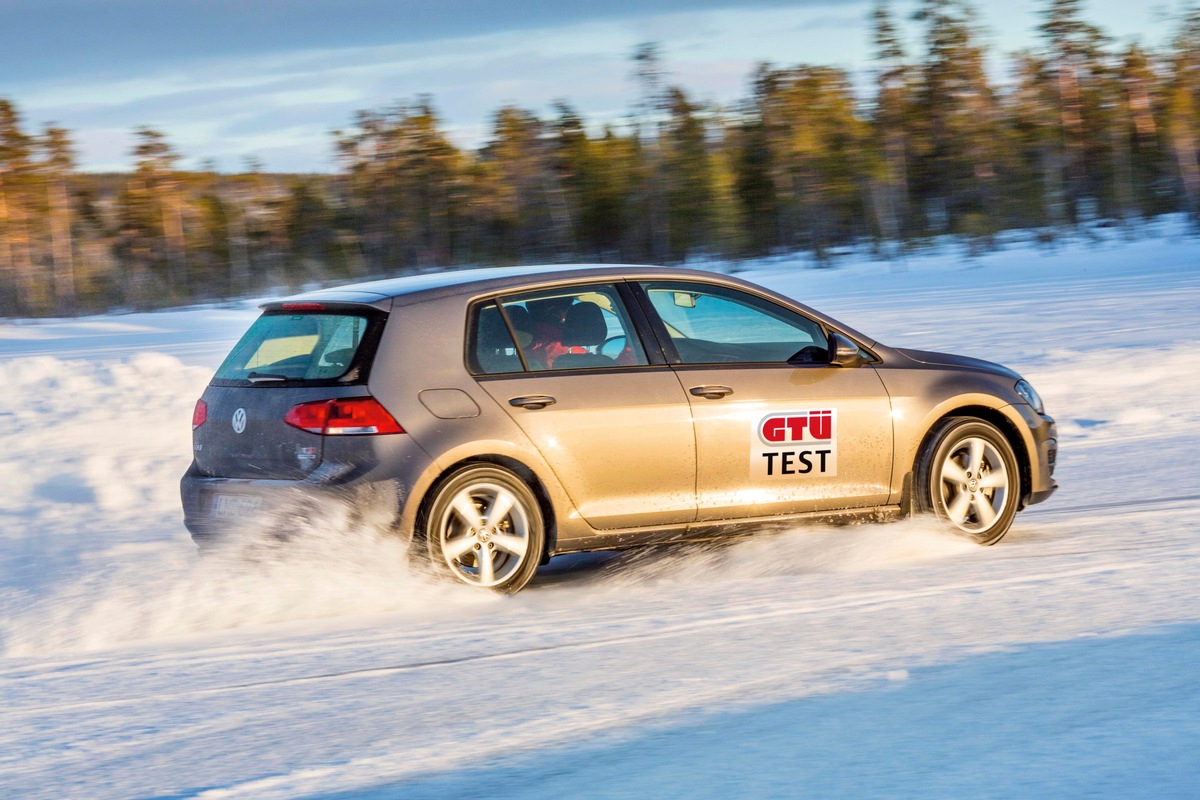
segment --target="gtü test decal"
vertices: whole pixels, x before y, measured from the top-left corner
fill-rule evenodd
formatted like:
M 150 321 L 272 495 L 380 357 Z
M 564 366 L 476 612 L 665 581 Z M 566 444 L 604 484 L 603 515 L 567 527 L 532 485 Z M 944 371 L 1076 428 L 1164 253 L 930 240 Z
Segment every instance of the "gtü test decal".
M 751 469 L 753 475 L 770 477 L 807 476 L 835 476 L 837 472 L 837 415 L 834 409 L 792 411 L 768 415 L 755 423 L 751 452 Z

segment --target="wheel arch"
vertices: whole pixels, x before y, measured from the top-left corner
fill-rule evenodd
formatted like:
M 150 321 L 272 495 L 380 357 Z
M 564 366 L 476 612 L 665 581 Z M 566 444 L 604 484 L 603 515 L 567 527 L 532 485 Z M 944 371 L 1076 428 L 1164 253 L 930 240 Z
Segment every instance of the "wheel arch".
M 441 470 L 427 486 L 419 499 L 411 533 L 414 538 L 423 534 L 428 514 L 438 490 L 448 478 L 465 467 L 477 464 L 499 466 L 515 474 L 529 486 L 538 502 L 545 526 L 544 550 L 540 558 L 543 565 L 555 550 L 557 543 L 557 516 L 547 487 L 536 471 L 518 459 L 511 456 L 493 453 L 486 453 L 464 457 Z
M 1032 485 L 1032 467 L 1029 446 L 1016 423 L 1002 409 L 978 404 L 958 406 L 943 413 L 930 422 L 916 451 L 910 469 L 909 476 L 915 476 L 919 473 L 920 462 L 929 447 L 933 446 L 933 438 L 939 428 L 946 420 L 957 417 L 981 419 L 995 426 L 1005 437 L 1013 449 L 1017 461 L 1021 487 L 1018 510 L 1024 507 L 1025 499 Z M 912 486 L 911 491 L 915 493 L 918 488 L 913 477 L 906 477 L 906 485 Z M 915 500 L 910 498 L 909 505 L 915 505 Z

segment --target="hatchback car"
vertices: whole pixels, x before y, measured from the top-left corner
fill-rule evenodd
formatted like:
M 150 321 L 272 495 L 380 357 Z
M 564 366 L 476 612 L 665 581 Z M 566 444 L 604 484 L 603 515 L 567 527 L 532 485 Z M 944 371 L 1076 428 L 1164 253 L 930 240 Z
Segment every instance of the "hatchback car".
M 270 303 L 226 358 L 194 409 L 194 460 L 181 482 L 186 525 L 201 546 L 219 539 L 231 521 L 245 520 L 268 506 L 365 487 L 384 487 L 395 498 L 393 528 L 438 570 L 472 585 L 515 593 L 554 554 L 710 538 L 804 518 L 891 517 L 927 511 L 985 545 L 1001 539 L 1022 507 L 1045 500 L 1055 490 L 1056 427 L 1033 388 L 1010 369 L 973 358 L 889 347 L 793 300 L 743 280 L 706 272 L 661 267 L 572 267 L 455 271 L 326 289 Z

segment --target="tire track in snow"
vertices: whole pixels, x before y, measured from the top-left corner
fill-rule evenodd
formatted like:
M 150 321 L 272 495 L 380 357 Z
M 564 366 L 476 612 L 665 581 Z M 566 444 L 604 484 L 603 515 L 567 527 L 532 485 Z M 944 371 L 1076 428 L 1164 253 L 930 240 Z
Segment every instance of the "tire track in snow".
M 369 678 L 400 673 L 493 661 L 506 661 L 554 652 L 589 650 L 674 637 L 722 627 L 748 627 L 784 618 L 852 609 L 869 608 L 965 591 L 1012 586 L 1153 567 L 1148 561 L 1103 565 L 980 581 L 955 582 L 913 591 L 875 592 L 830 603 L 818 603 L 759 611 L 742 611 L 721 617 L 676 623 L 654 630 L 503 651 L 389 665 L 366 667 L 166 693 L 53 705 L 40 705 L 26 709 L 9 709 L 4 715 L 10 718 L 21 718 L 67 712 L 115 708 L 151 702 L 189 700 L 273 687 L 302 685 L 317 682 Z
M 1087 505 L 1048 508 L 1039 506 L 1026 510 L 1020 518 L 1026 520 L 1096 511 L 1110 512 L 1127 510 L 1135 513 L 1141 509 L 1200 501 L 1200 494 L 1185 496 L 1148 498 Z M 102 658 L 86 658 L 48 659 L 40 663 L 0 671 L 0 678 L 36 679 L 55 675 L 63 670 L 74 670 L 111 665 L 112 661 Z M 996 560 L 1020 559 L 1078 554 L 1099 555 L 1103 553 L 1169 549 L 1178 549 L 1175 542 L 1159 546 L 1141 543 L 1136 547 L 1071 550 L 1048 549 L 1044 552 L 991 556 Z M 230 649 L 232 653 L 227 659 L 215 651 L 196 657 L 206 663 L 224 663 L 230 660 L 239 661 L 256 660 L 278 653 L 275 645 L 264 644 L 248 653 L 244 645 L 231 648 L 217 648 L 217 650 Z M 364 642 L 360 631 L 336 637 L 345 641 L 339 649 L 362 649 L 370 642 Z M 177 659 L 172 655 L 159 658 L 148 656 L 141 663 L 172 664 Z M 439 663 L 455 663 L 452 661 L 421 662 L 420 666 Z M 319 649 L 328 653 L 330 645 L 326 642 Z M 284 646 L 284 652 L 293 653 L 291 646 Z M 1086 524 L 1086 517 L 1072 522 Z M 562 645 L 552 645 L 542 649 L 556 649 Z M 1056 520 L 1055 525 L 1067 524 Z
M 1049 508 L 1036 508 L 1023 512 L 1024 516 L 1041 517 L 1051 515 L 1098 511 L 1106 511 L 1141 508 L 1200 501 L 1200 494 L 1181 496 L 1143 499 L 1091 504 L 1084 506 L 1074 506 L 1062 508 L 1053 507 Z

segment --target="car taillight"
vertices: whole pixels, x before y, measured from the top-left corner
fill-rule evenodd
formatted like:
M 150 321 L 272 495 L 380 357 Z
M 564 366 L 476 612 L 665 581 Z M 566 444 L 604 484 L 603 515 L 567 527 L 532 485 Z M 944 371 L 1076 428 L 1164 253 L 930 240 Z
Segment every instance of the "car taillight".
M 198 399 L 193 410 L 192 425 L 192 431 L 196 430 L 206 422 L 208 409 L 206 402 L 202 399 Z
M 359 397 L 311 402 L 296 405 L 285 416 L 286 424 L 319 435 L 370 435 L 404 433 L 403 429 L 383 406 L 374 397 Z

